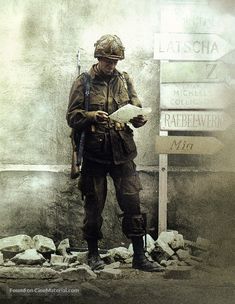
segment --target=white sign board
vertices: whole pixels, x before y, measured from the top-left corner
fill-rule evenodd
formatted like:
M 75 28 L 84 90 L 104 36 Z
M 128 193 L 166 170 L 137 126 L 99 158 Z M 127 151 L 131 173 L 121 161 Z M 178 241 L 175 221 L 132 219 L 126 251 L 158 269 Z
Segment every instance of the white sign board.
M 195 3 L 173 3 L 163 4 L 161 7 L 161 32 L 173 32 L 196 33 L 217 33 L 223 30 L 224 25 L 221 21 L 221 16 L 219 17 L 208 5 L 200 3 Z
M 222 109 L 226 107 L 232 99 L 231 91 L 227 88 L 225 84 L 221 83 L 175 83 L 173 84 L 161 84 L 161 108 L 166 109 Z
M 232 122 L 231 118 L 226 113 L 219 111 L 161 111 L 160 126 L 161 130 L 176 131 L 221 131 L 227 129 Z
M 196 62 L 161 62 L 161 83 L 184 82 L 226 82 L 228 75 L 228 70 L 227 66 L 222 62 L 211 62 L 205 61 L 201 62 L 200 61 Z
M 232 51 L 232 47 L 224 40 L 219 36 L 215 34 L 189 34 L 167 33 L 155 33 L 154 50 L 154 59 L 163 60 L 194 61 L 202 61 L 204 60 L 211 61 L 217 60 L 222 57 L 229 52 Z
M 156 136 L 156 142 L 155 146 L 157 154 L 200 154 L 209 155 L 214 154 L 220 150 L 224 146 L 220 141 L 213 137 L 193 136 Z

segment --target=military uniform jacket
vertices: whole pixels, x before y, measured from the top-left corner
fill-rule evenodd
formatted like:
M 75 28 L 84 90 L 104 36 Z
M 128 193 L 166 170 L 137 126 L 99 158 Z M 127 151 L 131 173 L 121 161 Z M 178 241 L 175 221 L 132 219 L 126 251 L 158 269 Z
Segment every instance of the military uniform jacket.
M 84 84 L 85 78 L 83 73 L 74 82 L 70 92 L 69 103 L 66 117 L 69 126 L 79 132 L 85 131 L 85 140 L 83 157 L 98 162 L 106 164 L 120 164 L 135 158 L 137 154 L 136 147 L 133 138 L 133 130 L 125 124 L 110 122 L 104 125 L 100 123 L 91 120 L 84 108 Z M 129 103 L 141 107 L 141 104 L 134 89 L 133 84 L 127 73 L 121 73 L 116 69 L 108 82 L 97 70 L 96 65 L 93 65 L 89 72 L 90 78 L 90 98 L 88 111 L 94 111 L 101 110 L 111 114 L 119 108 Z

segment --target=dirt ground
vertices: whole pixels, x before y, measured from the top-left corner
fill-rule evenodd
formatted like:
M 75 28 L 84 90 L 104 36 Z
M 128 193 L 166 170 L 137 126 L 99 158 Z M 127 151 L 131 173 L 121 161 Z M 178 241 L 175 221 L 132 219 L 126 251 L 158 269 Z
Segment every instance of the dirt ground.
M 115 280 L 105 280 L 97 279 L 88 282 L 89 289 L 84 288 L 87 284 L 82 284 L 75 281 L 71 282 L 68 281 L 56 282 L 45 280 L 38 281 L 34 280 L 0 280 L 1 289 L 0 302 L 2 304 L 14 303 L 21 304 L 41 304 L 45 303 L 82 304 L 122 304 L 126 303 L 135 304 L 147 304 L 151 303 L 166 304 L 235 304 L 235 267 L 223 268 L 207 267 L 203 269 L 192 270 L 191 278 L 185 280 L 165 279 L 163 273 L 147 273 L 131 269 L 131 268 L 122 266 L 123 278 Z M 6 284 L 8 287 L 8 299 L 3 295 Z M 21 292 L 15 290 L 21 288 Z

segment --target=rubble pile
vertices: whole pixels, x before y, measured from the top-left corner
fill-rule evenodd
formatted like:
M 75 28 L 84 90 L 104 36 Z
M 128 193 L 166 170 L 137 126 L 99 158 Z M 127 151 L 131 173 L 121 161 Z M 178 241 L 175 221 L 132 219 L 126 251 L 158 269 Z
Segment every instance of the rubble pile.
M 122 265 L 127 265 L 123 268 L 131 268 L 133 252 L 132 244 L 129 248 L 123 247 L 118 247 L 109 250 L 100 256 L 106 264 L 104 270 L 94 271 L 87 265 L 87 252 L 70 251 L 69 239 L 62 240 L 57 248 L 52 239 L 46 237 L 41 235 L 37 235 L 32 238 L 26 235 L 17 235 L 0 239 L 0 278 L 29 279 L 27 278 L 42 279 L 48 279 L 54 282 L 66 280 L 84 282 L 98 278 L 103 279 L 118 279 L 123 277 Z M 176 231 L 162 232 L 156 241 L 149 235 L 146 236 L 146 254 L 150 260 L 156 261 L 166 268 L 166 277 L 185 278 L 190 277 L 190 269 L 201 264 L 205 260 L 208 255 L 211 245 L 209 241 L 200 237 L 194 242 L 184 240 L 183 236 Z

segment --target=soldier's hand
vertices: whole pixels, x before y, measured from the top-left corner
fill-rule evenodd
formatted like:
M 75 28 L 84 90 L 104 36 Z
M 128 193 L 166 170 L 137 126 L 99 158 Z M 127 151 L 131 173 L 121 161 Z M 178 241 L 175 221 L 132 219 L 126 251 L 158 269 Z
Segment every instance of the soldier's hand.
M 99 111 L 91 111 L 87 112 L 87 117 L 93 122 L 105 123 L 108 119 L 108 113 L 103 111 L 97 110 Z
M 147 120 L 143 115 L 139 115 L 137 116 L 130 120 L 130 121 L 135 128 L 138 128 L 143 126 L 147 121 Z
M 103 111 L 99 111 L 101 110 L 97 111 L 96 112 L 96 121 L 98 122 L 105 123 L 108 119 L 108 113 Z

